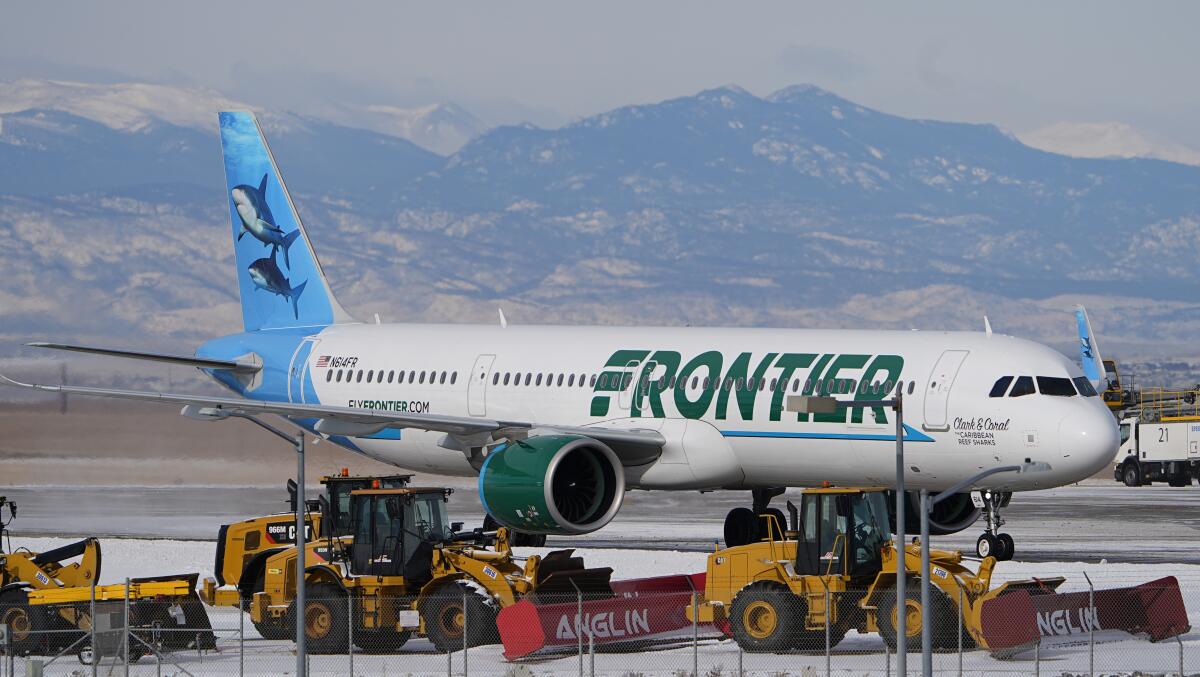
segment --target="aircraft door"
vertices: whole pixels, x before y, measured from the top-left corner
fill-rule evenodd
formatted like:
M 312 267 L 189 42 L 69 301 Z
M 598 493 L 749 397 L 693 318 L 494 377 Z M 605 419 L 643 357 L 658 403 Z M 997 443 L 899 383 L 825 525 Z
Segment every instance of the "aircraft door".
M 623 411 L 627 411 L 630 409 L 634 391 L 638 386 L 637 379 L 638 379 L 640 363 L 635 360 L 627 362 L 620 386 L 620 391 L 618 395 L 618 407 Z
M 961 366 L 969 352 L 964 350 L 948 350 L 943 352 L 932 370 L 925 389 L 924 410 L 924 429 L 932 431 L 944 431 L 949 429 L 948 420 L 948 402 L 951 389 Z
M 300 343 L 292 357 L 289 369 L 288 384 L 288 391 L 289 401 L 293 403 L 305 403 L 309 399 L 316 403 L 315 393 L 309 388 L 310 392 L 306 395 L 304 386 L 305 382 L 305 377 L 309 375 L 309 357 L 319 340 L 314 337 L 307 337 Z
M 496 355 L 490 354 L 483 354 L 478 356 L 473 367 L 470 380 L 468 384 L 468 413 L 472 416 L 486 416 L 486 389 Z

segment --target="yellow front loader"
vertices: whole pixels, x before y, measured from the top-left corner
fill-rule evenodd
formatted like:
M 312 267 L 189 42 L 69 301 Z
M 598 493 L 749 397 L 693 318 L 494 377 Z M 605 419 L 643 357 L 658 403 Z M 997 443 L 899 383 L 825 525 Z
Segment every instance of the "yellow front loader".
M 451 489 L 406 487 L 393 489 L 366 489 L 351 492 L 352 535 L 325 538 L 306 545 L 304 626 L 307 646 L 313 653 L 342 653 L 349 650 L 352 623 L 354 643 L 365 651 L 395 651 L 415 633 L 425 635 L 440 652 L 499 642 L 495 621 L 498 611 L 533 593 L 574 593 L 576 587 L 587 595 L 611 595 L 611 569 L 585 569 L 581 560 L 566 549 L 540 557 L 532 554 L 519 564 L 511 551 L 507 531 L 455 533 L 462 525 L 450 523 L 445 508 Z M 256 627 L 276 635 L 294 636 L 295 621 L 296 549 L 290 548 L 266 559 L 263 589 L 252 596 L 248 610 Z
M 101 572 L 102 552 L 98 539 L 90 538 L 39 553 L 22 548 L 6 553 L 2 548 L 4 532 L 16 513 L 16 505 L 0 496 L 0 509 L 8 507 L 10 519 L 0 523 L 0 625 L 7 625 L 13 652 L 20 655 L 52 653 L 74 645 L 84 649 L 85 634 L 91 629 L 93 600 L 100 606 L 130 600 L 130 628 L 158 626 L 159 648 L 212 648 L 215 643 L 209 619 L 196 594 L 195 586 L 198 574 L 131 579 L 130 584 L 96 585 Z M 130 658 L 135 660 L 150 649 L 140 641 L 133 641 L 130 650 Z
M 705 597 L 698 608 L 699 621 L 723 624 L 744 650 L 764 652 L 824 649 L 827 624 L 831 648 L 850 630 L 879 633 L 893 652 L 901 645 L 919 651 L 922 614 L 930 614 L 934 648 L 974 647 L 988 648 L 979 624 L 983 602 L 1022 588 L 1053 590 L 1064 581 L 1060 578 L 1013 582 L 991 589 L 991 576 L 997 560 L 986 556 L 976 572 L 963 565 L 961 552 L 930 550 L 929 572 L 922 572 L 919 544 L 905 546 L 906 596 L 903 614 L 897 614 L 896 567 L 900 553 L 892 539 L 884 488 L 824 488 L 806 490 L 789 531 L 773 516 L 766 516 L 768 538 L 755 543 L 718 550 L 708 557 Z M 921 608 L 920 577 L 927 574 L 931 583 L 930 609 Z M 962 633 L 959 637 L 960 604 Z

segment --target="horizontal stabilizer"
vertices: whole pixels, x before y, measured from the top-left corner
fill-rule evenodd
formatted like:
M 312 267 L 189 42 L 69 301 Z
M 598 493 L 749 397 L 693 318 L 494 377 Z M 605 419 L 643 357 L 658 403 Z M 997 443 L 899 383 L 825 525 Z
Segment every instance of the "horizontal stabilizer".
M 261 365 L 250 362 L 212 359 L 190 356 L 143 352 L 43 342 L 35 342 L 26 344 L 31 347 L 45 348 L 84 353 L 177 364 L 206 369 L 227 370 L 239 373 L 256 373 L 262 369 Z

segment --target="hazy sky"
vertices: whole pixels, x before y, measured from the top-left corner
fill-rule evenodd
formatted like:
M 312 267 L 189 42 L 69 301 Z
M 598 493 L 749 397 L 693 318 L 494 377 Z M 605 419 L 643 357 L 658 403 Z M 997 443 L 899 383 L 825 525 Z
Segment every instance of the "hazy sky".
M 733 82 L 762 95 L 791 83 L 812 82 L 866 105 L 902 115 L 997 123 L 1017 132 L 1060 121 L 1121 121 L 1193 146 L 1200 146 L 1200 97 L 1195 70 L 1200 61 L 1200 4 L 1179 2 L 1133 3 L 1101 2 L 906 3 L 696 2 L 430 2 L 426 3 L 230 2 L 212 0 L 200 3 L 139 2 L 9 3 L 0 16 L 0 78 L 49 77 L 102 81 L 133 79 L 208 86 L 259 106 L 315 112 L 335 102 L 415 105 L 454 99 L 491 122 L 533 121 L 549 125 L 625 104 L 659 100 Z

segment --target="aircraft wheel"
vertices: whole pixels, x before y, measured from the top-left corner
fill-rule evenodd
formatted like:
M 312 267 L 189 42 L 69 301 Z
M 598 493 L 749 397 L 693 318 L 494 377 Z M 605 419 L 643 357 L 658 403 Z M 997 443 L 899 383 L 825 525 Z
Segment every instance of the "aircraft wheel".
M 759 517 L 751 509 L 740 507 L 732 509 L 726 516 L 724 526 L 724 538 L 726 547 L 734 547 L 749 544 L 756 540 L 759 530 Z
M 1123 473 L 1123 480 L 1125 485 L 1129 487 L 1141 486 L 1141 480 L 1139 468 L 1134 464 L 1130 463 L 1125 466 Z
M 776 520 L 777 528 L 774 528 L 776 539 L 782 539 L 788 527 L 787 521 L 782 511 L 776 508 L 768 508 L 758 515 L 757 524 L 757 540 L 763 540 L 767 538 L 769 534 L 768 527 L 768 520 L 763 518 L 766 516 L 772 516 Z
M 1001 561 L 1008 561 L 1013 558 L 1015 551 L 1015 543 L 1012 537 L 1006 533 L 1001 533 L 996 536 L 1000 551 L 996 558 Z
M 981 558 L 991 556 L 995 557 L 999 560 L 999 556 L 1001 549 L 998 539 L 991 534 L 986 532 L 978 538 L 976 546 L 976 553 Z

